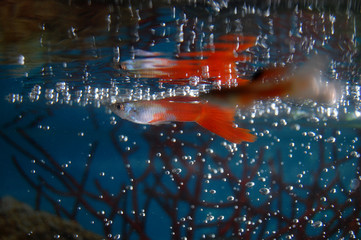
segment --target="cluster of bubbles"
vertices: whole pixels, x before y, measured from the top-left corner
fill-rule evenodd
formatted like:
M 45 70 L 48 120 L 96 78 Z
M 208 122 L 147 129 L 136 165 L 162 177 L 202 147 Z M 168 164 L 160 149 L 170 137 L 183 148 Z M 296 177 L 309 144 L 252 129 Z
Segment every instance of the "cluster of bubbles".
M 207 90 L 207 86 L 201 85 L 195 87 L 189 86 L 185 86 L 169 87 L 162 91 L 154 92 L 148 87 L 133 89 L 125 88 L 121 88 L 115 85 L 109 88 L 105 87 L 94 87 L 90 85 L 84 85 L 82 89 L 73 90 L 71 83 L 63 82 L 57 82 L 55 88 L 42 88 L 41 85 L 34 85 L 27 96 L 15 93 L 8 94 L 7 100 L 12 103 L 23 103 L 24 101 L 37 102 L 44 102 L 48 105 L 60 104 L 64 104 L 81 106 L 92 105 L 96 107 L 102 107 L 117 102 L 124 102 L 144 100 L 153 100 L 176 96 L 189 96 L 196 97 Z M 286 119 L 295 121 L 307 118 L 310 123 L 317 123 L 321 121 L 330 119 L 346 121 L 355 121 L 361 117 L 361 101 L 360 88 L 359 84 L 347 84 L 337 102 L 333 104 L 321 104 L 314 101 L 306 101 L 302 103 L 295 103 L 277 98 L 257 101 L 251 106 L 245 109 L 240 109 L 238 116 L 243 120 L 248 120 L 251 124 L 257 119 L 269 116 L 273 116 L 280 119 L 278 122 L 274 123 L 275 127 L 288 125 Z

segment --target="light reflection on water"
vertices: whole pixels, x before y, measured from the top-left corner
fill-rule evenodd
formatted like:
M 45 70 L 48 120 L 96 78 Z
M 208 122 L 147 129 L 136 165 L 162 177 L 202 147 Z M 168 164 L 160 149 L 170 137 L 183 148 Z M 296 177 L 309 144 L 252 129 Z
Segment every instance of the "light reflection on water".
M 247 3 L 231 3 L 227 1 L 212 1 L 205 3 L 179 3 L 175 4 L 143 2 L 130 4 L 81 3 L 6 1 L 1 4 L 1 73 L 4 116 L 1 122 L 0 138 L 3 155 L 0 174 L 8 185 L 1 186 L 1 195 L 11 195 L 35 208 L 52 212 L 64 217 L 77 220 L 87 229 L 94 231 L 109 239 L 150 238 L 219 239 L 228 237 L 293 239 L 299 237 L 360 238 L 360 143 L 359 32 L 359 3 L 350 0 L 346 5 L 338 1 L 295 4 L 287 0 L 279 4 L 254 6 Z M 326 54 L 331 58 L 330 63 L 322 75 L 328 81 L 337 83 L 342 92 L 335 105 L 323 105 L 316 102 L 293 103 L 277 99 L 256 102 L 248 109 L 238 110 L 236 121 L 240 126 L 250 129 L 259 138 L 253 143 L 233 144 L 190 123 L 182 123 L 153 126 L 137 125 L 112 116 L 107 106 L 112 102 L 151 99 L 180 95 L 197 95 L 212 88 L 223 87 L 222 83 L 201 71 L 199 75 L 176 79 L 158 75 L 168 64 L 191 59 L 189 67 L 208 58 L 210 53 L 238 46 L 244 43 L 239 39 L 248 36 L 255 37 L 255 45 L 238 52 L 232 48 L 231 66 L 226 64 L 231 76 L 237 69 L 240 78 L 249 79 L 260 68 L 288 65 L 299 66 L 315 53 Z M 241 36 L 220 46 L 222 36 Z M 133 68 L 139 64 L 141 71 Z

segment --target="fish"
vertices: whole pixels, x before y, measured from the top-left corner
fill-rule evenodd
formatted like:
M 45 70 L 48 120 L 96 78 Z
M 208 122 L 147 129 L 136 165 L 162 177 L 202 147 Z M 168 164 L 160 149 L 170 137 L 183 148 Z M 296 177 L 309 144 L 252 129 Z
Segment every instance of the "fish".
M 256 37 L 252 36 L 243 36 L 235 34 L 228 34 L 220 37 L 217 42 L 211 44 L 205 45 L 202 51 L 188 52 L 180 52 L 177 57 L 163 56 L 167 53 L 155 52 L 150 52 L 136 49 L 134 53 L 136 57 L 135 59 L 127 60 L 120 63 L 120 68 L 132 75 L 142 78 L 158 78 L 161 83 L 184 85 L 188 84 L 196 78 L 199 84 L 203 83 L 207 84 L 215 82 L 220 83 L 220 85 L 229 85 L 234 83 L 241 84 L 247 80 L 239 77 L 236 64 L 238 62 L 244 62 L 250 60 L 244 51 L 255 46 L 256 41 Z
M 334 104 L 337 100 L 339 94 L 336 90 L 340 89 L 336 84 L 324 81 L 321 76 L 320 72 L 324 68 L 327 61 L 327 56 L 314 56 L 300 67 L 295 69 L 288 66 L 275 67 L 261 70 L 255 73 L 252 79 L 245 84 L 234 87 L 217 89 L 213 89 L 205 93 L 200 94 L 200 99 L 221 106 L 246 108 L 258 100 L 265 100 L 277 97 L 284 99 L 288 99 L 295 102 L 301 103 L 306 100 L 310 100 L 326 104 Z
M 230 142 L 238 144 L 244 141 L 247 142 L 253 142 L 256 140 L 256 136 L 250 133 L 249 129 L 245 129 L 235 126 L 234 119 L 236 108 L 228 108 L 210 104 L 207 102 L 201 101 L 196 97 L 170 97 L 168 98 L 153 100 L 144 100 L 129 102 L 117 102 L 110 105 L 111 111 L 118 116 L 123 119 L 139 124 L 158 125 L 173 122 L 194 122 L 213 133 L 225 139 Z

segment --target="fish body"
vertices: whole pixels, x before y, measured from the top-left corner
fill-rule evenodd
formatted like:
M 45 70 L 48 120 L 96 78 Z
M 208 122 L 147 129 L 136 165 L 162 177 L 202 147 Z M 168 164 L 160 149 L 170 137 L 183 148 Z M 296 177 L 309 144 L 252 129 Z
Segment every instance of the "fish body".
M 249 132 L 249 130 L 236 127 L 234 123 L 235 108 L 226 108 L 200 101 L 196 98 L 191 97 L 187 98 L 176 98 L 170 98 L 148 101 L 142 101 L 119 103 L 112 104 L 110 108 L 115 114 L 122 118 L 138 124 L 146 124 L 155 125 L 172 122 L 195 122 L 206 129 L 220 136 L 233 143 L 239 143 L 243 141 L 251 142 L 255 141 L 255 136 Z

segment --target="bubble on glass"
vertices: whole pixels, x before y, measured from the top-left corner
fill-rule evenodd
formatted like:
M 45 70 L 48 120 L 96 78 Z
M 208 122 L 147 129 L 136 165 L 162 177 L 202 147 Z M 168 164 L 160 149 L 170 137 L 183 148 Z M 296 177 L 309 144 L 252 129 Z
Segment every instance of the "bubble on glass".
M 215 194 L 216 192 L 216 190 L 212 189 L 210 190 L 209 191 L 210 194 Z
M 323 226 L 323 222 L 318 220 L 319 221 L 313 221 L 311 222 L 311 226 L 315 228 L 318 228 Z
M 254 182 L 248 182 L 244 185 L 248 188 L 252 188 L 255 184 Z
M 350 188 L 353 192 L 354 191 L 359 188 L 360 184 L 360 180 L 356 178 L 352 178 L 354 179 L 351 179 L 350 184 Z
M 228 196 L 227 199 L 229 201 L 234 201 L 235 200 L 234 196 Z
M 180 174 L 182 171 L 182 169 L 180 168 L 174 168 L 176 169 L 172 169 L 172 173 L 176 174 Z
M 262 195 L 266 195 L 270 194 L 271 190 L 268 188 L 263 188 L 259 189 L 259 191 Z
M 110 124 L 112 125 L 116 125 L 117 123 L 116 118 L 113 116 L 111 116 L 110 119 Z
M 204 223 L 208 223 L 214 220 L 215 219 L 214 215 L 213 215 L 210 213 L 208 213 L 206 219 L 205 218 Z
M 360 153 L 356 151 L 352 151 L 350 154 L 351 156 L 356 158 L 360 158 Z

